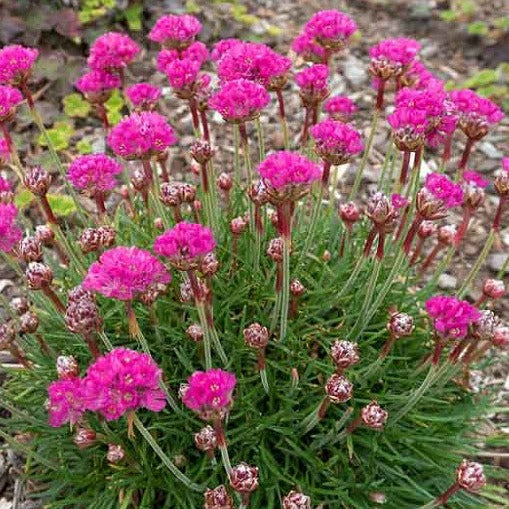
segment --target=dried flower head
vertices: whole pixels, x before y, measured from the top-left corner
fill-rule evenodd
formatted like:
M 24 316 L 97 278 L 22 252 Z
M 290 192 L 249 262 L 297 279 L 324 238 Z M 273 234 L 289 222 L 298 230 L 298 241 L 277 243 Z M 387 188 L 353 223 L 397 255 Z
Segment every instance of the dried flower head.
M 217 436 L 213 426 L 207 425 L 198 432 L 194 434 L 194 438 L 195 444 L 198 449 L 202 451 L 210 451 L 214 450 L 217 446 Z
M 25 272 L 26 277 L 29 288 L 33 290 L 38 290 L 46 286 L 50 285 L 53 279 L 53 271 L 49 266 L 39 262 L 30 262 Z
M 35 261 L 39 262 L 42 261 L 43 254 L 41 241 L 37 237 L 33 236 L 27 236 L 19 242 L 17 250 L 20 257 L 26 262 L 30 262 Z
M 45 196 L 49 189 L 52 180 L 50 174 L 40 166 L 34 166 L 27 171 L 25 175 L 23 180 L 24 184 L 34 195 L 39 196 Z
M 301 492 L 292 490 L 283 498 L 282 503 L 282 509 L 311 509 L 311 498 Z
M 74 378 L 79 376 L 79 365 L 75 357 L 69 355 L 69 356 L 57 356 L 56 366 L 57 374 L 59 379 L 63 379 Z
M 254 466 L 251 466 L 243 462 L 233 467 L 230 476 L 230 485 L 236 492 L 244 494 L 245 493 L 250 493 L 256 490 L 259 484 L 259 475 L 258 468 Z
M 204 494 L 205 501 L 204 504 L 204 509 L 234 509 L 234 504 L 233 500 L 227 491 L 227 490 L 223 484 L 213 489 L 207 489 Z
M 483 467 L 481 464 L 464 459 L 456 470 L 456 480 L 460 487 L 471 492 L 477 492 L 485 486 L 486 482 Z

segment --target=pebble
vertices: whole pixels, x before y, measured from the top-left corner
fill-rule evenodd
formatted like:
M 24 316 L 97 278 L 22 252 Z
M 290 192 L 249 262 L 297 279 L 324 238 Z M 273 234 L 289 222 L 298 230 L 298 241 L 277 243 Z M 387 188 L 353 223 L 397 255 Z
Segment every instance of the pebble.
M 507 253 L 495 253 L 488 258 L 488 265 L 491 270 L 495 272 L 498 272 L 502 267 L 508 255 Z M 509 274 L 509 267 L 507 268 L 506 269 L 505 274 Z
M 438 285 L 441 289 L 446 290 L 451 290 L 456 288 L 457 284 L 457 279 L 453 276 L 445 273 L 441 275 L 440 276 L 438 280 Z
M 503 154 L 501 151 L 496 148 L 494 144 L 488 141 L 482 142 L 479 146 L 480 151 L 484 153 L 488 158 L 494 159 L 498 159 L 502 158 Z
M 369 76 L 367 71 L 366 64 L 361 60 L 350 54 L 345 60 L 343 64 L 343 73 L 346 78 L 351 84 L 352 86 L 357 87 L 364 85 L 368 80 Z

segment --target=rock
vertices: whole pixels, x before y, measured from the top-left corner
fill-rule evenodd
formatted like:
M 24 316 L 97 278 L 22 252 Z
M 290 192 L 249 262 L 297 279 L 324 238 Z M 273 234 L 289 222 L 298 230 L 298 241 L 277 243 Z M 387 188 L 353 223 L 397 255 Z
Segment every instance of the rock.
M 493 143 L 492 143 L 488 141 L 483 141 L 479 146 L 480 151 L 484 153 L 488 158 L 495 159 L 501 159 L 503 155 L 503 153 L 498 150 Z
M 359 59 L 352 55 L 348 55 L 343 64 L 343 73 L 346 78 L 350 83 L 353 87 L 359 87 L 363 85 L 367 82 L 369 77 L 366 65 L 363 61 Z
M 445 273 L 441 275 L 440 276 L 438 280 L 438 285 L 441 289 L 446 290 L 451 290 L 456 288 L 457 284 L 457 279 L 453 276 L 446 273 Z
M 12 509 L 12 503 L 3 498 L 1 499 L 0 500 L 0 509 Z
M 0 293 L 1 293 L 7 288 L 13 285 L 12 281 L 7 279 L 1 279 L 0 282 Z
M 506 253 L 495 253 L 488 258 L 488 265 L 491 270 L 495 272 L 497 272 L 501 270 L 507 258 L 508 254 Z M 509 274 L 509 267 L 506 267 L 505 274 Z

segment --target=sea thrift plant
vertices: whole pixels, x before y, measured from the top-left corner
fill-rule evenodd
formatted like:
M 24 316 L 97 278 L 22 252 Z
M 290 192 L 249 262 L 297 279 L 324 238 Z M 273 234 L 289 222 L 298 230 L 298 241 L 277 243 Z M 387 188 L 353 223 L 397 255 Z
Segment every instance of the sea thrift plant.
M 167 11 L 161 3 L 161 16 L 147 33 L 100 32 L 88 51 L 88 65 L 76 84 L 92 108 L 79 122 L 93 153 L 77 154 L 86 146 L 76 135 L 62 151 L 40 113 L 52 96 L 33 70 L 39 50 L 9 45 L 0 50 L 0 253 L 3 279 L 16 278 L 0 293 L 0 348 L 3 359 L 12 358 L 1 383 L 0 436 L 25 461 L 26 503 L 72 508 L 167 507 L 182 509 L 325 509 L 374 507 L 468 509 L 502 503 L 501 466 L 471 461 L 491 453 L 485 448 L 500 444 L 498 379 L 484 373 L 496 373 L 509 345 L 509 329 L 505 315 L 507 257 L 497 271 L 485 262 L 493 252 L 503 254 L 509 195 L 509 153 L 492 173 L 478 164 L 477 142 L 491 135 L 504 120 L 498 106 L 474 92 L 447 86 L 437 78 L 428 42 L 398 37 L 375 42 L 368 54 L 358 45 L 354 54 L 372 76 L 375 90 L 344 82 L 338 74 L 356 41 L 357 23 L 347 11 L 328 10 L 313 14 L 289 44 L 286 25 L 273 41 L 218 40 L 213 19 Z M 124 96 L 118 121 L 106 99 Z M 457 142 L 466 136 L 467 152 L 457 153 Z M 453 286 L 442 274 L 457 275 Z

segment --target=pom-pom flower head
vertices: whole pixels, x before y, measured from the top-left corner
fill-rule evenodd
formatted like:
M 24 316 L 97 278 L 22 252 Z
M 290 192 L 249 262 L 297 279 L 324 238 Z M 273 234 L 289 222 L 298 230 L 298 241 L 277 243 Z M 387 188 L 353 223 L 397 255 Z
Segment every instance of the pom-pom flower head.
M 0 85 L 0 122 L 4 122 L 10 120 L 14 115 L 16 111 L 16 107 L 23 101 L 23 97 L 21 93 L 15 88 L 8 86 Z
M 327 66 L 323 64 L 316 64 L 295 74 L 295 80 L 300 89 L 300 96 L 305 107 L 315 107 L 329 95 L 329 90 L 327 86 L 327 81 L 329 74 L 329 70 Z
M 352 100 L 345 96 L 338 95 L 329 98 L 325 102 L 323 106 L 324 110 L 332 119 L 344 122 L 347 122 L 356 111 L 358 111 L 358 108 Z
M 203 64 L 208 58 L 209 52 L 205 44 L 199 41 L 196 41 L 187 48 L 179 53 L 176 49 L 163 49 L 157 54 L 156 67 L 159 72 L 166 73 L 166 70 L 169 64 L 179 59 L 186 59 Z
M 22 234 L 21 230 L 17 227 L 15 223 L 18 211 L 15 205 L 11 203 L 3 204 L 5 203 L 0 203 L 0 250 L 6 253 L 10 252 L 15 245 L 21 240 Z
M 121 81 L 119 76 L 102 70 L 93 70 L 88 72 L 76 81 L 75 85 L 78 90 L 83 93 L 89 102 L 94 103 L 104 103 L 110 96 L 113 90 L 121 86 Z
M 305 33 L 302 33 L 295 38 L 291 46 L 292 50 L 306 61 L 314 63 L 326 63 L 327 59 L 327 53 L 325 49 L 314 41 L 312 37 Z
M 106 297 L 128 301 L 135 299 L 140 293 L 144 292 L 154 285 L 160 283 L 164 284 L 170 282 L 170 276 L 163 264 L 148 251 L 135 247 L 118 246 L 103 253 L 98 260 L 91 265 L 81 286 L 86 290 L 100 293 Z
M 232 398 L 232 394 L 236 384 L 236 378 L 234 374 L 220 369 L 211 369 L 205 372 L 199 371 L 195 372 L 188 380 L 188 386 L 182 399 L 184 404 L 189 408 L 194 411 L 204 420 L 212 420 L 225 418 L 233 402 Z
M 66 423 L 73 425 L 78 422 L 86 411 L 86 407 L 84 399 L 83 383 L 81 379 L 76 377 L 66 377 L 51 383 L 48 387 L 48 401 L 49 423 L 52 427 L 59 427 Z
M 111 131 L 107 139 L 108 143 L 116 155 L 128 160 L 135 159 L 148 159 L 154 155 L 162 154 L 170 145 L 176 144 L 177 138 L 173 129 L 167 122 L 163 116 L 155 112 L 145 112 L 133 113 L 119 122 Z
M 223 84 L 220 90 L 209 99 L 209 106 L 220 113 L 227 122 L 238 123 L 243 123 L 258 117 L 261 111 L 270 101 L 270 96 L 264 87 L 255 82 L 244 79 L 240 79 L 227 82 Z
M 39 52 L 37 49 L 24 47 L 20 45 L 10 45 L 0 49 L 0 83 L 10 84 L 17 86 L 24 84 L 29 76 L 33 65 L 38 56 Z
M 156 21 L 156 23 L 149 33 L 149 39 L 162 45 L 168 48 L 176 48 L 180 50 L 187 48 L 193 42 L 195 37 L 201 30 L 202 26 L 199 20 L 195 16 L 185 14 L 183 15 L 169 15 L 163 16 Z
M 452 208 L 461 205 L 463 198 L 463 192 L 461 186 L 451 181 L 446 175 L 435 173 L 431 173 L 426 177 L 425 188 L 432 194 L 434 198 L 440 201 L 448 208 Z
M 315 13 L 312 17 L 306 24 L 303 31 L 312 38 L 319 44 L 330 51 L 337 51 L 343 48 L 357 29 L 356 23 L 347 15 L 337 10 L 326 10 Z
M 165 71 L 170 85 L 174 90 L 177 97 L 184 99 L 188 99 L 194 95 L 196 86 L 199 82 L 198 78 L 199 78 L 201 63 L 198 61 L 187 58 L 182 59 L 175 59 L 166 66 Z
M 125 90 L 125 95 L 134 107 L 135 109 L 140 111 L 145 110 L 153 110 L 162 93 L 160 88 L 149 83 L 140 83 L 128 86 Z
M 117 184 L 116 176 L 122 172 L 122 166 L 112 158 L 102 154 L 91 154 L 77 157 L 71 164 L 67 174 L 70 181 L 76 189 L 86 190 L 91 197 L 99 193 L 104 193 L 114 188 Z
M 399 77 L 410 67 L 421 47 L 419 43 L 413 39 L 401 38 L 383 40 L 371 48 L 369 53 L 371 60 L 370 70 L 371 74 L 380 79 L 385 81 L 393 77 Z
M 157 254 L 169 258 L 171 264 L 180 270 L 189 270 L 197 267 L 203 258 L 215 248 L 216 242 L 210 229 L 200 224 L 194 223 L 181 222 L 155 239 L 154 250 Z
M 139 45 L 128 36 L 117 32 L 109 32 L 97 38 L 90 49 L 90 55 L 87 61 L 90 68 L 94 70 L 100 70 L 112 72 L 122 73 L 124 68 L 133 61 L 140 51 Z
M 425 111 L 419 109 L 402 107 L 395 109 L 397 110 L 386 118 L 392 128 L 394 141 L 399 150 L 403 151 L 414 152 L 422 148 L 426 131 L 428 127 L 428 117 Z

